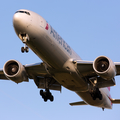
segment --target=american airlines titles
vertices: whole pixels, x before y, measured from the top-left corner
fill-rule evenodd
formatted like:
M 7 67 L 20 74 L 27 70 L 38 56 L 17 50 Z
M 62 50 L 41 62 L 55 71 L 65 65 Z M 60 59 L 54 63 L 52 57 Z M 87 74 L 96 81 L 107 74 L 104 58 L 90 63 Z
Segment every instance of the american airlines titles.
M 54 29 L 50 26 L 51 29 L 50 34 L 54 35 L 53 36 L 58 42 L 61 46 L 63 46 L 64 49 L 71 55 L 72 55 L 72 51 L 70 47 L 60 36 Z

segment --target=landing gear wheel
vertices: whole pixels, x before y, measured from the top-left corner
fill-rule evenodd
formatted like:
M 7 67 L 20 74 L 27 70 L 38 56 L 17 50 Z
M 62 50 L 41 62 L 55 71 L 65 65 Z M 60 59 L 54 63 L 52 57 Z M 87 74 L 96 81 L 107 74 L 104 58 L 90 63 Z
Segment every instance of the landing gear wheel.
M 21 48 L 21 51 L 22 53 L 27 52 L 25 53 L 29 52 L 29 48 L 27 47 L 27 43 L 29 40 L 29 35 L 25 33 L 21 33 L 20 32 L 19 37 L 22 41 L 24 43 L 24 47 Z
M 44 101 L 44 102 L 48 102 L 46 101 L 48 100 L 45 96 Z
M 24 47 L 21 47 L 21 52 L 24 53 Z
M 42 97 L 43 93 L 43 90 L 40 90 L 40 94 Z
M 92 100 L 96 100 L 96 98 L 99 98 L 99 100 L 102 100 L 102 95 L 99 89 L 97 87 L 96 90 L 91 93 L 91 97 L 94 99 Z
M 29 52 L 29 48 L 27 46 L 25 50 L 26 50 L 26 53 Z
M 40 90 L 40 94 L 44 100 L 46 103 L 48 99 L 52 102 L 54 99 L 54 98 L 50 91 L 49 90 L 48 88 L 47 90 L 43 91 L 44 90 Z
M 54 97 L 52 96 L 51 95 L 50 101 L 53 102 L 54 101 Z
M 92 93 L 91 96 L 93 99 L 94 100 L 96 100 L 96 97 L 94 93 Z
M 102 94 L 100 93 L 99 95 L 99 99 L 102 100 Z
M 21 47 L 21 52 L 24 53 L 24 52 L 28 53 L 29 52 L 29 48 L 27 47 Z

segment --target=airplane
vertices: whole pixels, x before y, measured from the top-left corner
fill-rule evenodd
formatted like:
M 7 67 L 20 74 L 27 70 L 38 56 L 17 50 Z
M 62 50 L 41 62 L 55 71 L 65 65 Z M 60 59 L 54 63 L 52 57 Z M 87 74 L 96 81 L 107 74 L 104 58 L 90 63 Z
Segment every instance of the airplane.
M 37 87 L 41 89 L 40 94 L 46 103 L 47 100 L 54 101 L 54 97 L 50 91 L 51 90 L 61 91 L 61 86 L 62 86 L 70 90 L 75 92 L 83 101 L 76 102 L 70 103 L 71 106 L 78 105 L 90 105 L 104 109 L 112 109 L 112 104 L 120 104 L 120 99 L 112 99 L 110 92 L 110 87 L 115 85 L 115 76 L 120 75 L 120 62 L 114 62 L 106 56 L 101 56 L 97 57 L 94 61 L 86 61 L 81 59 L 75 52 L 65 41 L 53 28 L 45 19 L 36 13 L 29 10 L 23 9 L 19 9 L 21 10 L 16 11 L 13 17 L 13 26 L 16 33 L 19 38 L 23 43 L 25 47 L 21 47 L 21 53 L 29 52 L 29 47 L 43 62 L 38 63 L 23 65 L 18 61 L 13 59 L 14 60 L 8 60 L 4 65 L 2 69 L 0 69 L 0 79 L 7 80 L 11 80 L 17 84 L 23 82 L 29 82 L 29 79 L 33 79 Z

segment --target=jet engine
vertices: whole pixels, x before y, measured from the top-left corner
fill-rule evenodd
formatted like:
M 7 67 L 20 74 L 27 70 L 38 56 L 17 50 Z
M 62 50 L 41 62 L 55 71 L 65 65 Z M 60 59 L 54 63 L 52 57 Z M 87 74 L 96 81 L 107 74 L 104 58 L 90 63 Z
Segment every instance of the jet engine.
M 21 63 L 15 60 L 10 60 L 8 61 L 4 64 L 3 71 L 6 77 L 11 80 L 17 83 L 23 82 L 24 81 L 28 81 L 28 79 L 25 68 L 24 67 Z
M 93 69 L 95 70 L 96 74 L 105 79 L 106 80 L 110 80 L 114 78 L 116 74 L 116 68 L 114 62 L 109 58 L 105 56 L 100 56 L 96 58 L 93 63 Z

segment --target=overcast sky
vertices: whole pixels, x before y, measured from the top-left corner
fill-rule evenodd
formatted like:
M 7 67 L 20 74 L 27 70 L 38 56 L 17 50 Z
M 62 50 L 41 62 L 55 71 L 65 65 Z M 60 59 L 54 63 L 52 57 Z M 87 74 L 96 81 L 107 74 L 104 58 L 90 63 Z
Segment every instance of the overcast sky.
M 0 57 L 0 68 L 2 68 L 6 61 L 11 59 L 15 59 L 24 64 L 28 64 L 40 62 L 42 61 L 30 50 L 30 52 L 26 54 L 21 53 L 21 48 L 23 44 L 19 39 L 15 33 L 12 22 L 13 16 L 16 11 L 20 9 L 26 9 L 31 10 L 39 14 L 47 20 L 48 22 L 61 36 L 80 56 L 84 60 L 88 60 L 93 61 L 97 57 L 101 55 L 105 55 L 111 58 L 115 62 L 120 62 L 120 0 L 60 0 L 18 0 L 2 0 L 0 8 Z M 0 120 L 62 120 L 89 120 L 104 120 L 106 119 L 111 120 L 115 119 L 116 120 L 120 120 L 120 105 L 114 105 L 112 110 L 105 109 L 103 113 L 102 109 L 88 105 L 86 106 L 79 106 L 73 107 L 69 106 L 69 102 L 75 102 L 83 100 L 77 96 L 74 92 L 70 91 L 65 88 L 62 88 L 62 92 L 51 91 L 55 98 L 55 102 L 49 102 L 45 103 L 39 94 L 39 90 L 31 79 L 29 83 L 23 83 L 17 84 L 11 81 L 6 81 L 0 80 Z M 111 94 L 113 98 L 120 98 L 120 79 L 119 75 L 116 79 L 116 86 L 111 88 Z

